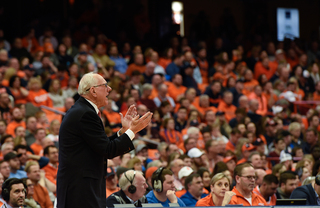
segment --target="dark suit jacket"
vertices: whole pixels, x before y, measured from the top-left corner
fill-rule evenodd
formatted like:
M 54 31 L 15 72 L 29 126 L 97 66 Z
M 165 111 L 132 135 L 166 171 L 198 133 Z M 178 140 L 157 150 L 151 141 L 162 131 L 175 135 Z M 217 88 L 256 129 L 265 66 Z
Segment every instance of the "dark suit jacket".
M 112 158 L 128 152 L 134 149 L 133 143 L 125 133 L 118 138 L 116 134 L 108 138 L 105 133 L 103 124 L 92 105 L 81 97 L 66 114 L 61 124 L 59 135 L 59 167 L 57 177 L 57 207 L 62 208 L 83 207 L 102 208 L 106 208 L 106 188 L 105 183 L 106 159 Z
M 308 185 L 301 186 L 296 188 L 291 194 L 290 199 L 307 199 L 306 205 L 317 205 L 317 198 L 315 194 L 314 187 L 313 189 L 312 184 L 308 184 Z

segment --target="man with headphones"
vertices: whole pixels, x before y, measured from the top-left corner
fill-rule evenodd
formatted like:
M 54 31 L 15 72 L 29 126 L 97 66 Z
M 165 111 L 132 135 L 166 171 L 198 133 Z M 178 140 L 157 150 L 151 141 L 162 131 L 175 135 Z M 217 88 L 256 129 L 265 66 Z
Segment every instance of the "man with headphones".
M 8 179 L 2 184 L 2 196 L 6 203 L 1 206 L 1 208 L 6 208 L 21 207 L 24 205 L 24 201 L 26 197 L 27 193 L 27 188 L 26 184 L 24 184 L 22 179 L 12 178 Z
M 120 188 L 121 190 L 112 194 L 106 199 L 107 207 L 114 207 L 114 204 L 133 204 L 137 207 L 142 207 L 142 203 L 149 203 L 144 195 L 148 186 L 145 179 L 141 171 L 127 170 L 129 171 L 124 172 L 120 178 L 119 183 Z
M 290 199 L 306 199 L 306 205 L 320 205 L 320 197 L 319 199 L 320 193 L 320 173 L 317 173 L 319 174 L 315 177 L 315 181 L 307 185 L 304 185 L 296 188 L 291 194 Z
M 174 183 L 174 178 L 173 173 L 171 170 L 160 167 L 153 174 L 151 179 L 153 191 L 150 191 L 146 196 L 149 203 L 161 203 L 163 207 L 170 207 L 169 203 L 173 203 L 175 207 L 180 206 L 180 207 L 184 207 L 186 206 L 182 200 L 175 195 L 175 191 L 176 189 Z

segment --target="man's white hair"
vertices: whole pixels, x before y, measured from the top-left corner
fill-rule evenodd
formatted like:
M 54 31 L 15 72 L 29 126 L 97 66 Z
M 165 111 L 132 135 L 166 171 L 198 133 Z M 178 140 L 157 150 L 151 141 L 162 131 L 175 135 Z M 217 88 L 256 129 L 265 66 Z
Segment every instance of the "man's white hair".
M 87 91 L 89 88 L 97 84 L 98 83 L 97 74 L 96 74 L 92 72 L 85 74 L 81 79 L 79 83 L 78 92 L 79 95 L 83 95 L 88 93 L 90 91 Z
M 136 185 L 136 180 L 135 180 L 138 175 L 141 174 L 143 176 L 142 172 L 140 171 L 129 170 L 125 172 L 121 175 L 121 176 L 119 180 L 119 186 L 123 191 L 125 190 L 131 185 L 130 181 L 132 181 L 132 185 Z M 134 176 L 135 174 L 135 178 Z
M 193 133 L 199 133 L 200 132 L 199 128 L 195 127 L 189 127 L 187 131 L 187 135 L 189 135 Z

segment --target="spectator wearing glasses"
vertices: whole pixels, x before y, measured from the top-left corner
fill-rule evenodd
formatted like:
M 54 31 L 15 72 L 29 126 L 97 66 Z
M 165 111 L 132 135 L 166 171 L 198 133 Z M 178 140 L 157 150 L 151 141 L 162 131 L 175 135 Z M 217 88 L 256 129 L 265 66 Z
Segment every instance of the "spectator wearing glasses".
M 236 195 L 233 196 L 229 204 L 243 204 L 243 206 L 266 206 L 267 204 L 264 198 L 259 195 L 255 194 L 253 191 L 255 187 L 255 181 L 257 177 L 256 176 L 254 167 L 249 163 L 243 163 L 238 165 L 237 165 L 234 171 L 234 174 L 236 182 L 236 186 L 232 190 Z

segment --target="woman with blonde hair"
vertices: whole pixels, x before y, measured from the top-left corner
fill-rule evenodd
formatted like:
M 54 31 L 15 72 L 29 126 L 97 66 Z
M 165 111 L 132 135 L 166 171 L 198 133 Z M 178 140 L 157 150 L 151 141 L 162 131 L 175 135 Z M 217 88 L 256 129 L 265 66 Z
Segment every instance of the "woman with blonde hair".
M 229 203 L 232 197 L 235 193 L 231 191 L 230 190 L 230 182 L 227 176 L 223 173 L 216 173 L 211 180 L 210 186 L 211 190 L 211 193 L 207 196 L 199 200 L 196 204 L 196 206 L 224 206 Z
M 28 84 L 29 92 L 27 99 L 27 101 L 32 103 L 34 106 L 39 107 L 42 105 L 49 106 L 47 107 L 52 107 L 53 105 L 52 101 L 47 92 L 43 89 L 42 88 L 42 84 L 40 79 L 35 77 L 34 77 L 30 79 Z

